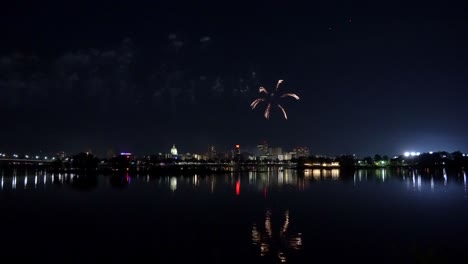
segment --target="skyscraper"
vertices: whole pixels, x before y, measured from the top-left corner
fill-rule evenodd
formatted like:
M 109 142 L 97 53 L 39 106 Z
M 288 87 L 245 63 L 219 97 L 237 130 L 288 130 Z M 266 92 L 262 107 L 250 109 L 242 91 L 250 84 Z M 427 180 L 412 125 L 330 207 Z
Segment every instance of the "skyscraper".
M 262 144 L 257 145 L 257 149 L 258 153 L 256 153 L 260 156 L 265 156 L 269 155 L 269 150 L 268 143 L 265 141 L 264 140 Z
M 297 158 L 302 157 L 309 157 L 310 155 L 309 148 L 307 147 L 297 147 L 293 149 L 293 152 L 295 152 Z
M 210 145 L 212 146 L 209 146 L 208 151 L 208 155 L 207 155 L 209 160 L 216 160 L 217 158 L 217 153 L 214 145 Z

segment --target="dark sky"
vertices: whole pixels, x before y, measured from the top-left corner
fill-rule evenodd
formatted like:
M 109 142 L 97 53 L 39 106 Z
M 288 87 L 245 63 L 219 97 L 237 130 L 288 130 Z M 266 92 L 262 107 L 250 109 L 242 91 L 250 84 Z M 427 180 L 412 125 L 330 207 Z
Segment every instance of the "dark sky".
M 174 142 L 182 152 L 204 152 L 211 143 L 225 151 L 237 143 L 248 149 L 265 140 L 271 145 L 285 147 L 308 146 L 313 154 L 334 155 L 348 153 L 371 155 L 378 153 L 392 155 L 406 151 L 455 150 L 468 151 L 468 129 L 466 100 L 468 93 L 468 3 L 444 1 L 318 1 L 300 5 L 284 1 L 238 2 L 160 1 L 17 1 L 0 4 L 0 113 L 2 118 L 0 151 L 35 153 L 39 151 L 52 153 L 62 150 L 71 153 L 90 149 L 103 156 L 108 150 L 134 152 L 139 154 L 167 152 Z M 263 117 L 264 104 L 252 111 L 249 105 L 258 95 L 258 87 L 274 88 L 279 78 L 285 80 L 280 90 L 296 92 L 302 99 L 283 101 L 290 119 L 284 120 L 279 110 L 274 109 L 269 121 Z

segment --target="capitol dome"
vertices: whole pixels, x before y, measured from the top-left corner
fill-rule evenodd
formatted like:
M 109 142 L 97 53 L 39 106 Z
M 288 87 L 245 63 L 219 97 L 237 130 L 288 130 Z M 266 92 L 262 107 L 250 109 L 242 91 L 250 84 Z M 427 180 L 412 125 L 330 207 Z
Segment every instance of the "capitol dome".
M 171 153 L 173 156 L 177 156 L 178 154 L 177 147 L 176 149 L 175 144 L 173 144 L 173 147 L 171 149 Z

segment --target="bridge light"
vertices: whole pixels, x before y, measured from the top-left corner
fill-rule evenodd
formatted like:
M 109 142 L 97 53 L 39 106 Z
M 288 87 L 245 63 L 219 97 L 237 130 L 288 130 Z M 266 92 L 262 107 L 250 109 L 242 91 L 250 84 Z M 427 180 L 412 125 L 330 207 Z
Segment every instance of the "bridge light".
M 18 155 L 17 154 L 13 154 L 13 157 L 18 158 Z
M 39 156 L 34 157 L 37 159 L 39 159 Z
M 47 160 L 47 156 L 45 156 L 44 159 Z
M 28 159 L 30 157 L 28 155 L 24 155 L 26 156 L 24 157 Z

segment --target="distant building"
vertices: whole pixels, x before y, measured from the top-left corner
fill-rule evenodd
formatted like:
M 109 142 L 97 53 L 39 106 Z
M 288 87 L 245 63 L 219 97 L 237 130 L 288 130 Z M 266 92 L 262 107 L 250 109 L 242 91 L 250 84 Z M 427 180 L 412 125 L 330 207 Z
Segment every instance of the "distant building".
M 232 156 L 232 160 L 240 161 L 241 152 L 240 145 L 238 144 L 236 144 L 234 150 L 231 150 Z
M 275 148 L 270 148 L 269 154 L 273 156 L 283 155 L 282 154 L 282 148 L 280 147 L 273 147 Z
M 288 161 L 292 159 L 292 155 L 289 153 L 283 153 L 285 154 L 281 155 L 282 157 L 283 158 L 279 160 L 281 160 Z
M 185 153 L 182 153 L 179 155 L 178 156 L 179 159 L 183 161 L 187 160 L 191 160 L 193 158 L 192 154 L 187 152 L 188 153 L 183 154 Z M 173 156 L 175 155 L 171 153 Z
M 309 148 L 307 147 L 297 147 L 293 149 L 293 153 L 294 152 L 296 153 L 296 157 L 295 158 L 305 157 L 309 157 L 310 155 Z
M 263 144 L 258 144 L 257 147 L 257 153 L 256 151 L 257 156 L 262 156 L 263 154 Z
M 265 140 L 262 144 L 257 145 L 257 153 L 258 151 L 257 155 L 260 156 L 265 156 L 269 155 L 269 151 L 268 144 Z
M 217 157 L 217 153 L 215 147 L 216 146 L 211 145 L 208 150 L 208 155 L 207 155 L 209 160 L 215 160 L 219 157 Z
M 110 159 L 115 156 L 115 152 L 111 149 L 109 149 L 106 153 L 106 158 L 109 159 Z
M 59 151 L 61 152 L 56 153 L 57 158 L 62 159 L 64 159 L 66 157 L 66 153 L 63 151 Z
M 175 148 L 175 144 L 173 144 L 173 147 L 172 147 L 170 152 L 173 158 L 176 158 L 178 156 L 178 152 L 176 146 Z

